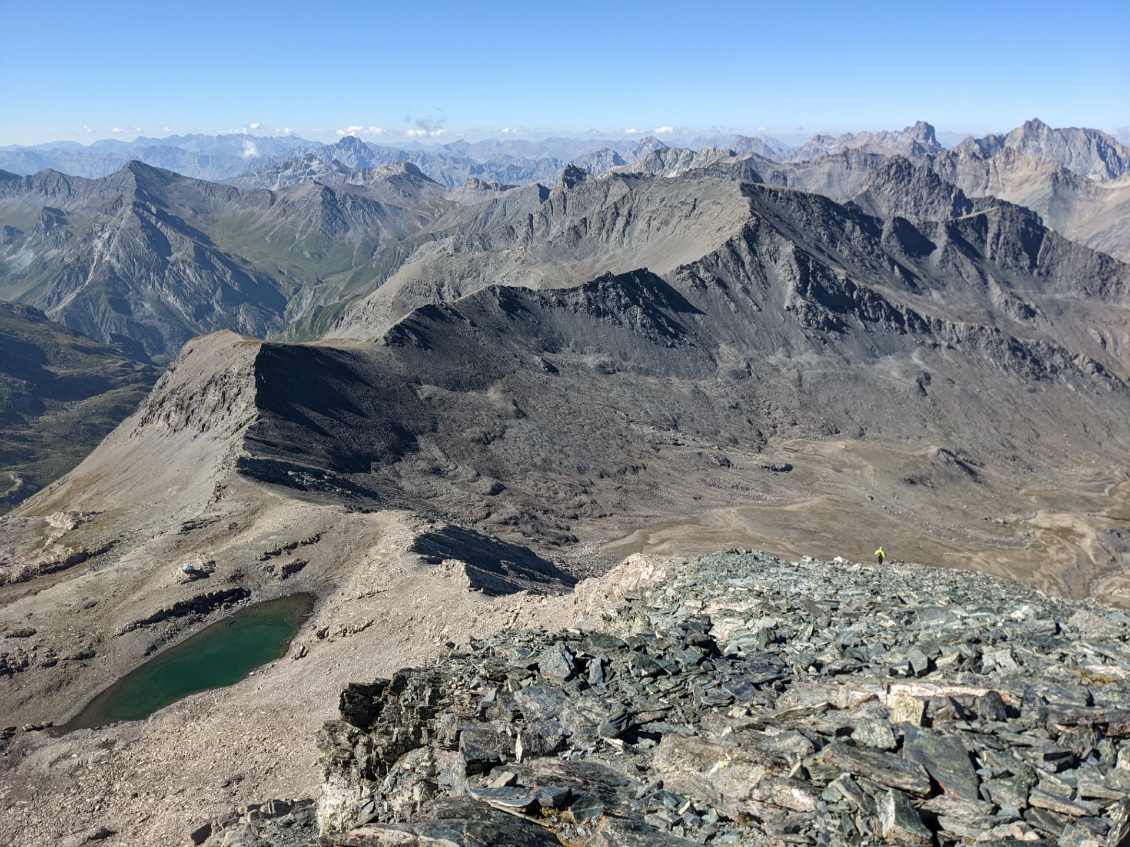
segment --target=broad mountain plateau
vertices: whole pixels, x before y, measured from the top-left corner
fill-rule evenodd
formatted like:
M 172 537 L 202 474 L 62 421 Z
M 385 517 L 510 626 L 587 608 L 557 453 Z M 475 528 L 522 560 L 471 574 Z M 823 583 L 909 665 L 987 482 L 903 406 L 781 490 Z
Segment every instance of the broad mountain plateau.
M 898 559 L 1006 577 L 1055 595 L 1130 608 L 1130 428 L 1130 265 L 1067 231 L 1067 221 L 1097 221 L 1090 237 L 1122 242 L 1128 224 L 1116 200 L 1123 149 L 1091 132 L 1027 129 L 968 150 L 943 150 L 925 125 L 779 163 L 754 150 L 683 150 L 647 143 L 600 174 L 566 165 L 550 187 L 473 178 L 453 189 L 410 161 L 309 168 L 314 179 L 220 186 L 136 162 L 97 180 L 48 172 L 0 179 L 0 293 L 42 326 L 46 315 L 98 341 L 82 342 L 140 385 L 168 363 L 146 399 L 78 465 L 0 519 L 0 708 L 15 726 L 5 737 L 2 833 L 23 843 L 166 843 L 244 803 L 315 796 L 322 779 L 310 737 L 333 713 L 338 691 L 507 628 L 574 626 L 570 593 L 579 579 L 611 592 L 616 578 L 599 576 L 627 554 L 689 556 L 740 545 L 795 556 L 866 558 L 880 542 Z M 319 599 L 288 655 L 233 687 L 192 696 L 145 720 L 51 738 L 37 728 L 65 722 L 93 695 L 162 648 L 242 604 L 301 591 Z M 1043 195 L 1040 180 L 1067 185 L 1048 208 L 1065 209 L 1058 227 L 1020 200 Z

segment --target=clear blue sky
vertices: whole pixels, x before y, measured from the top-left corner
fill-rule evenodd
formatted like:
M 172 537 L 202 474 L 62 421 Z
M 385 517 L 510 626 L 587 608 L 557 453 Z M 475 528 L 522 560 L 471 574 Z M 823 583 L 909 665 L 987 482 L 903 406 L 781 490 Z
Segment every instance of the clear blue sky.
M 1056 126 L 1124 127 L 1130 124 L 1130 0 L 999 2 L 988 0 L 945 2 L 653 2 L 381 2 L 377 0 L 136 2 L 132 0 L 0 0 L 0 144 L 242 130 L 278 135 L 285 127 L 304 137 L 331 140 L 348 126 L 368 140 L 404 139 L 405 133 L 444 130 L 444 141 L 464 132 L 499 135 L 505 127 L 533 133 L 597 130 L 604 135 L 666 127 L 762 132 L 780 137 L 823 131 L 901 128 L 921 118 L 949 131 L 1007 130 L 1034 116 Z

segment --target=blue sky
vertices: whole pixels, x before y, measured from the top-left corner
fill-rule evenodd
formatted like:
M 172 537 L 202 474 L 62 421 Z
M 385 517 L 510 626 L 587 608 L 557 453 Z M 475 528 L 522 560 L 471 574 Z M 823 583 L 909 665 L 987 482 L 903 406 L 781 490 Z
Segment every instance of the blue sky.
M 460 136 L 596 131 L 603 135 L 671 129 L 759 132 L 781 138 L 823 131 L 902 128 L 921 118 L 952 132 L 1007 130 L 1034 116 L 1052 124 L 1116 129 L 1130 125 L 1130 2 L 918 2 L 694 3 L 381 2 L 377 0 L 135 2 L 131 0 L 0 0 L 0 144 L 246 130 L 332 140 L 345 130 L 371 141 L 448 140 Z

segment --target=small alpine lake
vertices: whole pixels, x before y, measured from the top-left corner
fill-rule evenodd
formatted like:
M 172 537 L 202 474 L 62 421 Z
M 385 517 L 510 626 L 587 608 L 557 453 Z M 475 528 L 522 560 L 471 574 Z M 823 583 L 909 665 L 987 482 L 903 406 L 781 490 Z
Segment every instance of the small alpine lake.
M 241 608 L 232 615 L 209 626 L 180 643 L 160 653 L 98 694 L 72 719 L 55 729 L 55 735 L 82 728 L 96 728 L 120 721 L 143 719 L 168 705 L 193 693 L 231 685 L 243 679 L 254 669 L 283 656 L 304 621 L 312 612 L 315 600 L 313 594 L 299 593 Z

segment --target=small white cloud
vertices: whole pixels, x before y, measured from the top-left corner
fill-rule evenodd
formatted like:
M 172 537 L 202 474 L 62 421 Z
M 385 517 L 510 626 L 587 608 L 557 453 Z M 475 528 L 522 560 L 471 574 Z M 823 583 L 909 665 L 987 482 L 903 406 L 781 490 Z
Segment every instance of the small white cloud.
M 256 144 L 249 139 L 244 141 L 242 155 L 243 158 L 254 158 L 260 155 Z
M 90 134 L 95 133 L 95 130 L 89 126 L 84 124 L 83 129 L 84 133 Z
M 285 127 L 280 131 L 285 135 L 289 135 L 293 134 L 293 130 L 289 127 Z
M 360 137 L 365 135 L 374 136 L 384 135 L 387 131 L 382 128 L 374 126 L 366 127 L 359 125 L 352 125 L 343 129 L 339 129 L 335 131 L 338 136 L 351 136 Z
M 252 130 L 257 130 L 262 128 L 262 124 L 259 122 L 253 122 L 249 125 Z
M 168 126 L 163 126 L 162 128 L 162 132 L 172 132 L 172 128 Z
M 664 135 L 674 133 L 675 131 L 674 127 L 670 126 L 662 126 L 661 127 L 657 127 L 652 131 L 656 135 Z
M 622 129 L 623 134 L 628 135 L 633 135 L 641 133 L 637 128 L 628 128 L 623 130 Z
M 111 128 L 111 132 L 115 134 L 120 134 L 127 131 L 121 128 L 117 127 Z
M 768 133 L 770 130 L 770 128 L 765 126 L 758 126 L 757 128 L 757 132 L 762 133 Z
M 421 128 L 405 130 L 404 135 L 409 138 L 436 137 L 441 136 L 446 134 L 446 130 L 442 128 L 431 129 Z

